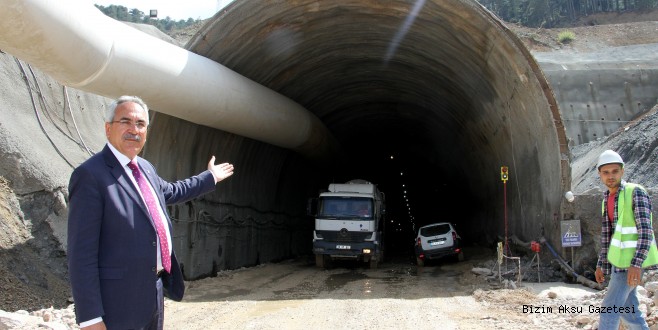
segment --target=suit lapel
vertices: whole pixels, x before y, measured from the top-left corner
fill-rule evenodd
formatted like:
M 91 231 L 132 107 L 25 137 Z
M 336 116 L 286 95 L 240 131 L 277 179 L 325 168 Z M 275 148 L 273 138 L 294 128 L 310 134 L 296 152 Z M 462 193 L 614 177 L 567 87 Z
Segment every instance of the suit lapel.
M 130 179 L 127 175 L 123 167 L 119 162 L 107 145 L 103 150 L 103 154 L 107 165 L 111 168 L 111 173 L 117 181 L 117 182 L 126 192 L 130 197 L 140 208 L 144 213 L 150 222 L 150 215 L 147 208 L 134 185 Z

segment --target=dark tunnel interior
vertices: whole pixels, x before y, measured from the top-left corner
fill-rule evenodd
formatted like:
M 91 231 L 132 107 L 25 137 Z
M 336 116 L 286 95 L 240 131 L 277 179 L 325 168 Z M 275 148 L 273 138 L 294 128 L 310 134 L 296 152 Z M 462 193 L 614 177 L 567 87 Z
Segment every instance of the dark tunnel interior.
M 469 211 L 473 208 L 486 208 L 490 203 L 471 193 L 470 186 L 464 183 L 479 177 L 479 173 L 468 174 L 463 163 L 465 159 L 460 153 L 461 144 L 456 142 L 460 134 L 454 131 L 459 125 L 449 124 L 453 119 L 443 117 L 447 113 L 417 104 L 403 95 L 396 104 L 391 101 L 382 103 L 378 95 L 364 92 L 358 105 L 350 105 L 345 109 L 335 110 L 321 119 L 336 138 L 344 153 L 342 158 L 334 160 L 336 165 L 325 179 L 325 183 L 336 182 L 342 183 L 354 179 L 364 179 L 376 184 L 386 194 L 387 212 L 386 236 L 387 254 L 413 254 L 413 244 L 418 228 L 431 223 L 448 222 L 455 224 L 466 245 L 483 237 L 469 230 L 477 220 Z M 411 88 L 422 94 L 431 94 L 430 88 L 417 83 L 408 85 L 390 80 L 390 93 Z M 458 107 L 460 103 L 467 104 L 468 100 L 454 98 L 449 101 L 451 107 Z M 430 85 L 437 90 L 445 87 L 439 85 Z
M 477 204 L 460 183 L 469 179 L 461 170 L 442 160 L 457 155 L 459 151 L 450 147 L 450 142 L 438 146 L 419 127 L 424 119 L 420 116 L 408 120 L 392 117 L 384 121 L 380 119 L 354 119 L 345 127 L 335 130 L 343 133 L 336 136 L 345 151 L 345 160 L 338 165 L 328 182 L 346 182 L 352 179 L 364 179 L 376 184 L 386 194 L 387 222 L 386 226 L 387 250 L 396 253 L 409 253 L 418 228 L 431 223 L 442 222 L 450 222 L 456 224 L 466 243 L 473 240 L 468 233 L 469 213 L 469 208 Z

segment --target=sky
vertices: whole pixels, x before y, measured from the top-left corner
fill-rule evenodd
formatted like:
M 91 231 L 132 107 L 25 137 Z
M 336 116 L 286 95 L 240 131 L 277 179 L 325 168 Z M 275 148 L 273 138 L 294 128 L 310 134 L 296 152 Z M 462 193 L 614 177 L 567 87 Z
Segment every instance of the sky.
M 206 19 L 212 16 L 232 0 L 92 0 L 92 3 L 106 7 L 110 5 L 120 5 L 130 9 L 136 8 L 148 16 L 151 9 L 158 9 L 158 18 L 163 19 L 168 16 L 175 21 L 181 20 L 186 20 L 190 17 L 194 19 Z

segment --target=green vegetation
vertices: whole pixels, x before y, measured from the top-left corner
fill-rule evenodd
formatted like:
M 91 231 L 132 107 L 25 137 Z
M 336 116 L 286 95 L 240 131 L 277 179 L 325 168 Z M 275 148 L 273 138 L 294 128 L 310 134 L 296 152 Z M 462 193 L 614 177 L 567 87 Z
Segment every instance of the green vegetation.
M 482 5 L 502 19 L 507 22 L 517 23 L 529 27 L 536 27 L 551 28 L 571 22 L 575 21 L 579 18 L 598 13 L 609 12 L 617 13 L 633 11 L 639 12 L 655 10 L 658 9 L 658 0 L 478 0 Z
M 558 42 L 565 44 L 569 43 L 575 40 L 575 33 L 571 31 L 562 31 L 558 33 Z
M 120 21 L 147 24 L 153 25 L 165 33 L 169 33 L 175 30 L 178 30 L 194 24 L 201 20 L 191 18 L 184 20 L 174 21 L 168 16 L 163 19 L 152 18 L 136 8 L 132 9 L 129 9 L 123 6 L 118 5 L 110 5 L 107 7 L 100 5 L 94 5 L 100 10 L 105 14 L 105 15 Z
M 611 12 L 644 12 L 658 9 L 658 0 L 479 0 L 477 1 L 506 22 L 516 23 L 529 27 L 553 28 L 576 20 L 583 17 L 598 13 Z M 123 6 L 111 5 L 107 7 L 96 5 L 105 15 L 121 21 L 149 24 L 153 25 L 166 33 L 189 26 L 199 21 L 192 18 L 185 20 L 174 21 L 169 17 L 162 19 L 153 19 L 137 9 L 129 9 Z

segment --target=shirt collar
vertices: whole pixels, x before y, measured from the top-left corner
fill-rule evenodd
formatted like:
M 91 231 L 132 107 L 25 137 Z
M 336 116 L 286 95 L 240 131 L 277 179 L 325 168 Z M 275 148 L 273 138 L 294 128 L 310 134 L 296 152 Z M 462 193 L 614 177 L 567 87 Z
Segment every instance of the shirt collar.
M 112 144 L 108 142 L 107 144 L 110 149 L 116 158 L 123 167 L 127 166 L 127 164 L 132 160 L 130 159 L 115 148 Z

